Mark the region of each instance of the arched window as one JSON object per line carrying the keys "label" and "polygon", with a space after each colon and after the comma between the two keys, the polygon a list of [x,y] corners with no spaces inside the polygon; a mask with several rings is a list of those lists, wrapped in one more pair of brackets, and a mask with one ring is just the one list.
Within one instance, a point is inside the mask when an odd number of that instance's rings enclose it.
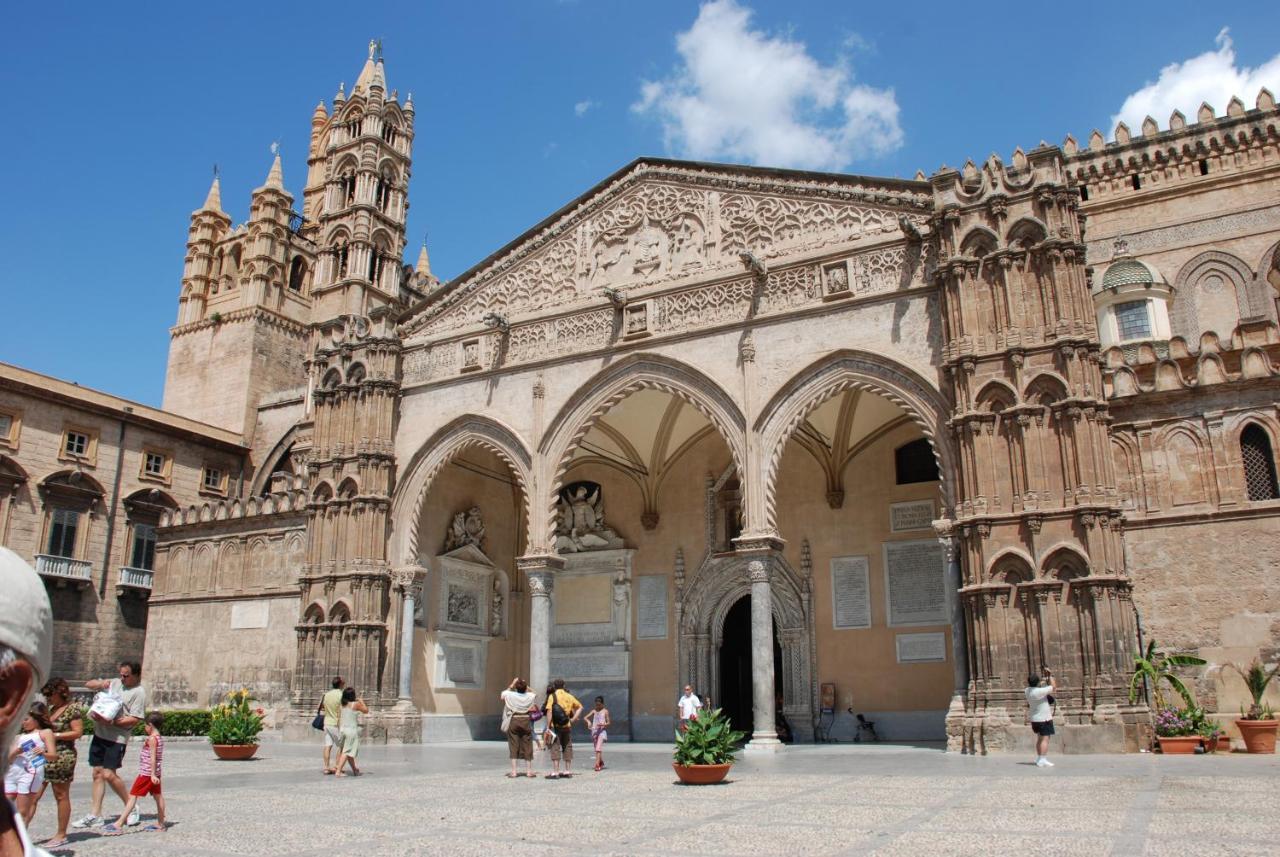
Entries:
{"label": "arched window", "polygon": [[305,260],[299,255],[294,258],[290,268],[288,287],[291,291],[297,292],[301,292],[307,271],[307,266]]}
{"label": "arched window", "polygon": [[1249,424],[1240,435],[1241,453],[1249,501],[1280,499],[1280,487],[1277,483],[1277,475],[1274,457],[1269,437],[1263,429],[1256,424]]}
{"label": "arched window", "polygon": [[339,181],[340,185],[340,196],[341,204],[344,208],[355,203],[356,179],[353,173],[347,173],[340,177]]}
{"label": "arched window", "polygon": [[930,442],[924,437],[897,448],[895,452],[896,485],[936,481],[940,478],[936,459]]}

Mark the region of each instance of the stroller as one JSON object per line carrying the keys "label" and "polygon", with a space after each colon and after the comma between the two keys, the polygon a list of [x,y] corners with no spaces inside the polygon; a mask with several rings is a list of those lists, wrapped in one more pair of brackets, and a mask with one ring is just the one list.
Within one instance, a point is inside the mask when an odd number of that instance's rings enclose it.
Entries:
{"label": "stroller", "polygon": [[856,729],[853,740],[856,743],[860,743],[864,737],[873,742],[879,742],[880,740],[875,728],[875,722],[867,720],[863,714],[854,712],[852,708],[847,709],[850,714],[855,714],[856,719]]}

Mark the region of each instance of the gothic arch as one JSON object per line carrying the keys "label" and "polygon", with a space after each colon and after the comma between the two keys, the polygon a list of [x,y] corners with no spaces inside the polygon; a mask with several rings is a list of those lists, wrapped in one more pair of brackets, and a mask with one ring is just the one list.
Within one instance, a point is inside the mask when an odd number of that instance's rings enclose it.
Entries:
{"label": "gothic arch", "polygon": [[[775,495],[779,467],[786,444],[803,420],[815,409],[833,395],[849,389],[864,390],[883,397],[901,408],[920,429],[932,447],[938,460],[943,516],[949,515],[953,504],[950,487],[956,472],[952,452],[947,442],[945,424],[948,407],[942,394],[912,370],[880,356],[861,351],[841,350],[819,360],[799,372],[778,391],[764,408],[755,425],[760,436],[762,453],[769,457],[763,462],[766,478],[753,480],[756,484],[747,489],[764,491],[761,500],[768,528],[777,530]],[[758,528],[760,523],[748,520],[746,526]]]}
{"label": "gothic arch", "polygon": [[[1174,295],[1170,309],[1171,334],[1184,336],[1190,341],[1211,330],[1222,340],[1229,340],[1240,318],[1258,314],[1273,315],[1266,305],[1266,295],[1259,290],[1260,282],[1256,282],[1252,272],[1246,263],[1234,255],[1218,251],[1207,251],[1196,256],[1183,265],[1176,277]],[[1217,288],[1225,286],[1231,290],[1236,306],[1235,319],[1228,329],[1215,329],[1226,326],[1225,320],[1208,327],[1212,319],[1202,319],[1198,310],[1198,295],[1215,279],[1221,283]]]}
{"label": "gothic arch", "polygon": [[997,554],[988,565],[987,581],[997,584],[1003,583],[1012,586],[1033,581],[1035,564],[1029,555],[1017,548],[1009,547]]}
{"label": "gothic arch", "polygon": [[1002,379],[992,379],[987,382],[978,393],[975,399],[976,403],[981,404],[989,402],[1000,402],[1005,407],[1013,406],[1019,402],[1019,398],[1015,389]]}
{"label": "gothic arch", "polygon": [[[679,623],[677,680],[681,686],[687,683],[719,695],[719,650],[722,644],[725,619],[730,609],[743,597],[751,594],[751,583],[747,568],[753,558],[709,553],[677,599]],[[771,590],[774,622],[782,652],[782,661],[774,666],[783,676],[783,710],[792,726],[806,731],[811,727],[817,702],[816,656],[809,582],[780,555],[772,561]]]}
{"label": "gothic arch", "polygon": [[391,559],[393,563],[415,564],[419,561],[418,526],[423,503],[436,476],[451,460],[468,447],[476,446],[494,454],[508,465],[515,477],[522,496],[526,520],[530,518],[532,506],[531,498],[535,488],[532,457],[523,441],[513,430],[492,418],[475,415],[465,415],[454,420],[438,430],[423,444],[410,460],[395,493],[392,509]]}
{"label": "gothic arch", "polygon": [[1087,558],[1074,546],[1068,543],[1059,543],[1050,548],[1046,553],[1041,563],[1041,576],[1047,579],[1051,578],[1065,580],[1088,575],[1090,567]]}
{"label": "gothic arch", "polygon": [[572,451],[600,417],[633,392],[642,389],[656,389],[681,398],[708,418],[726,444],[740,473],[745,472],[745,420],[737,404],[715,381],[688,365],[659,355],[641,353],[624,358],[601,372],[580,387],[568,400],[550,423],[539,448],[545,466],[550,468],[535,513],[538,517],[530,523],[531,547],[550,545],[553,539],[555,506],[564,477],[571,464]]}
{"label": "gothic arch", "polygon": [[994,251],[1000,245],[999,236],[991,230],[983,226],[978,225],[973,227],[964,237],[960,243],[960,255],[973,256],[980,258]]}
{"label": "gothic arch", "polygon": [[[1276,292],[1269,296],[1274,300],[1280,300],[1280,241],[1268,248],[1261,258],[1257,269],[1258,273],[1258,278],[1264,285],[1268,285]],[[1261,291],[1266,292],[1265,288]]]}
{"label": "gothic arch", "polygon": [[300,433],[299,427],[295,424],[276,443],[262,460],[265,464],[256,471],[249,493],[250,496],[260,496],[268,492],[272,475],[281,470],[281,466],[289,463],[289,457],[293,444]]}

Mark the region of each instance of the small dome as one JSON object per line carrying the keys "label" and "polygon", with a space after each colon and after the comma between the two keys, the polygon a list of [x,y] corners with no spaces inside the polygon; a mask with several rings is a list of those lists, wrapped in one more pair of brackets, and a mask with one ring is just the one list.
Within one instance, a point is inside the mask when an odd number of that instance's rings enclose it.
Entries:
{"label": "small dome", "polygon": [[1107,268],[1102,283],[1102,288],[1107,289],[1135,284],[1144,285],[1163,283],[1161,276],[1152,266],[1144,262],[1131,258],[1127,258],[1117,261]]}

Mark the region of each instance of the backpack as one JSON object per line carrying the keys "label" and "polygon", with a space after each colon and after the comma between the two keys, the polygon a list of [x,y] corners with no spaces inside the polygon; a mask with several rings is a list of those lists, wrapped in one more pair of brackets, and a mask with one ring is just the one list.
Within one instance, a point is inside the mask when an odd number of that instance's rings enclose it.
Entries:
{"label": "backpack", "polygon": [[552,694],[551,717],[551,722],[554,727],[561,728],[569,725],[569,717],[566,711],[559,703],[558,693]]}

